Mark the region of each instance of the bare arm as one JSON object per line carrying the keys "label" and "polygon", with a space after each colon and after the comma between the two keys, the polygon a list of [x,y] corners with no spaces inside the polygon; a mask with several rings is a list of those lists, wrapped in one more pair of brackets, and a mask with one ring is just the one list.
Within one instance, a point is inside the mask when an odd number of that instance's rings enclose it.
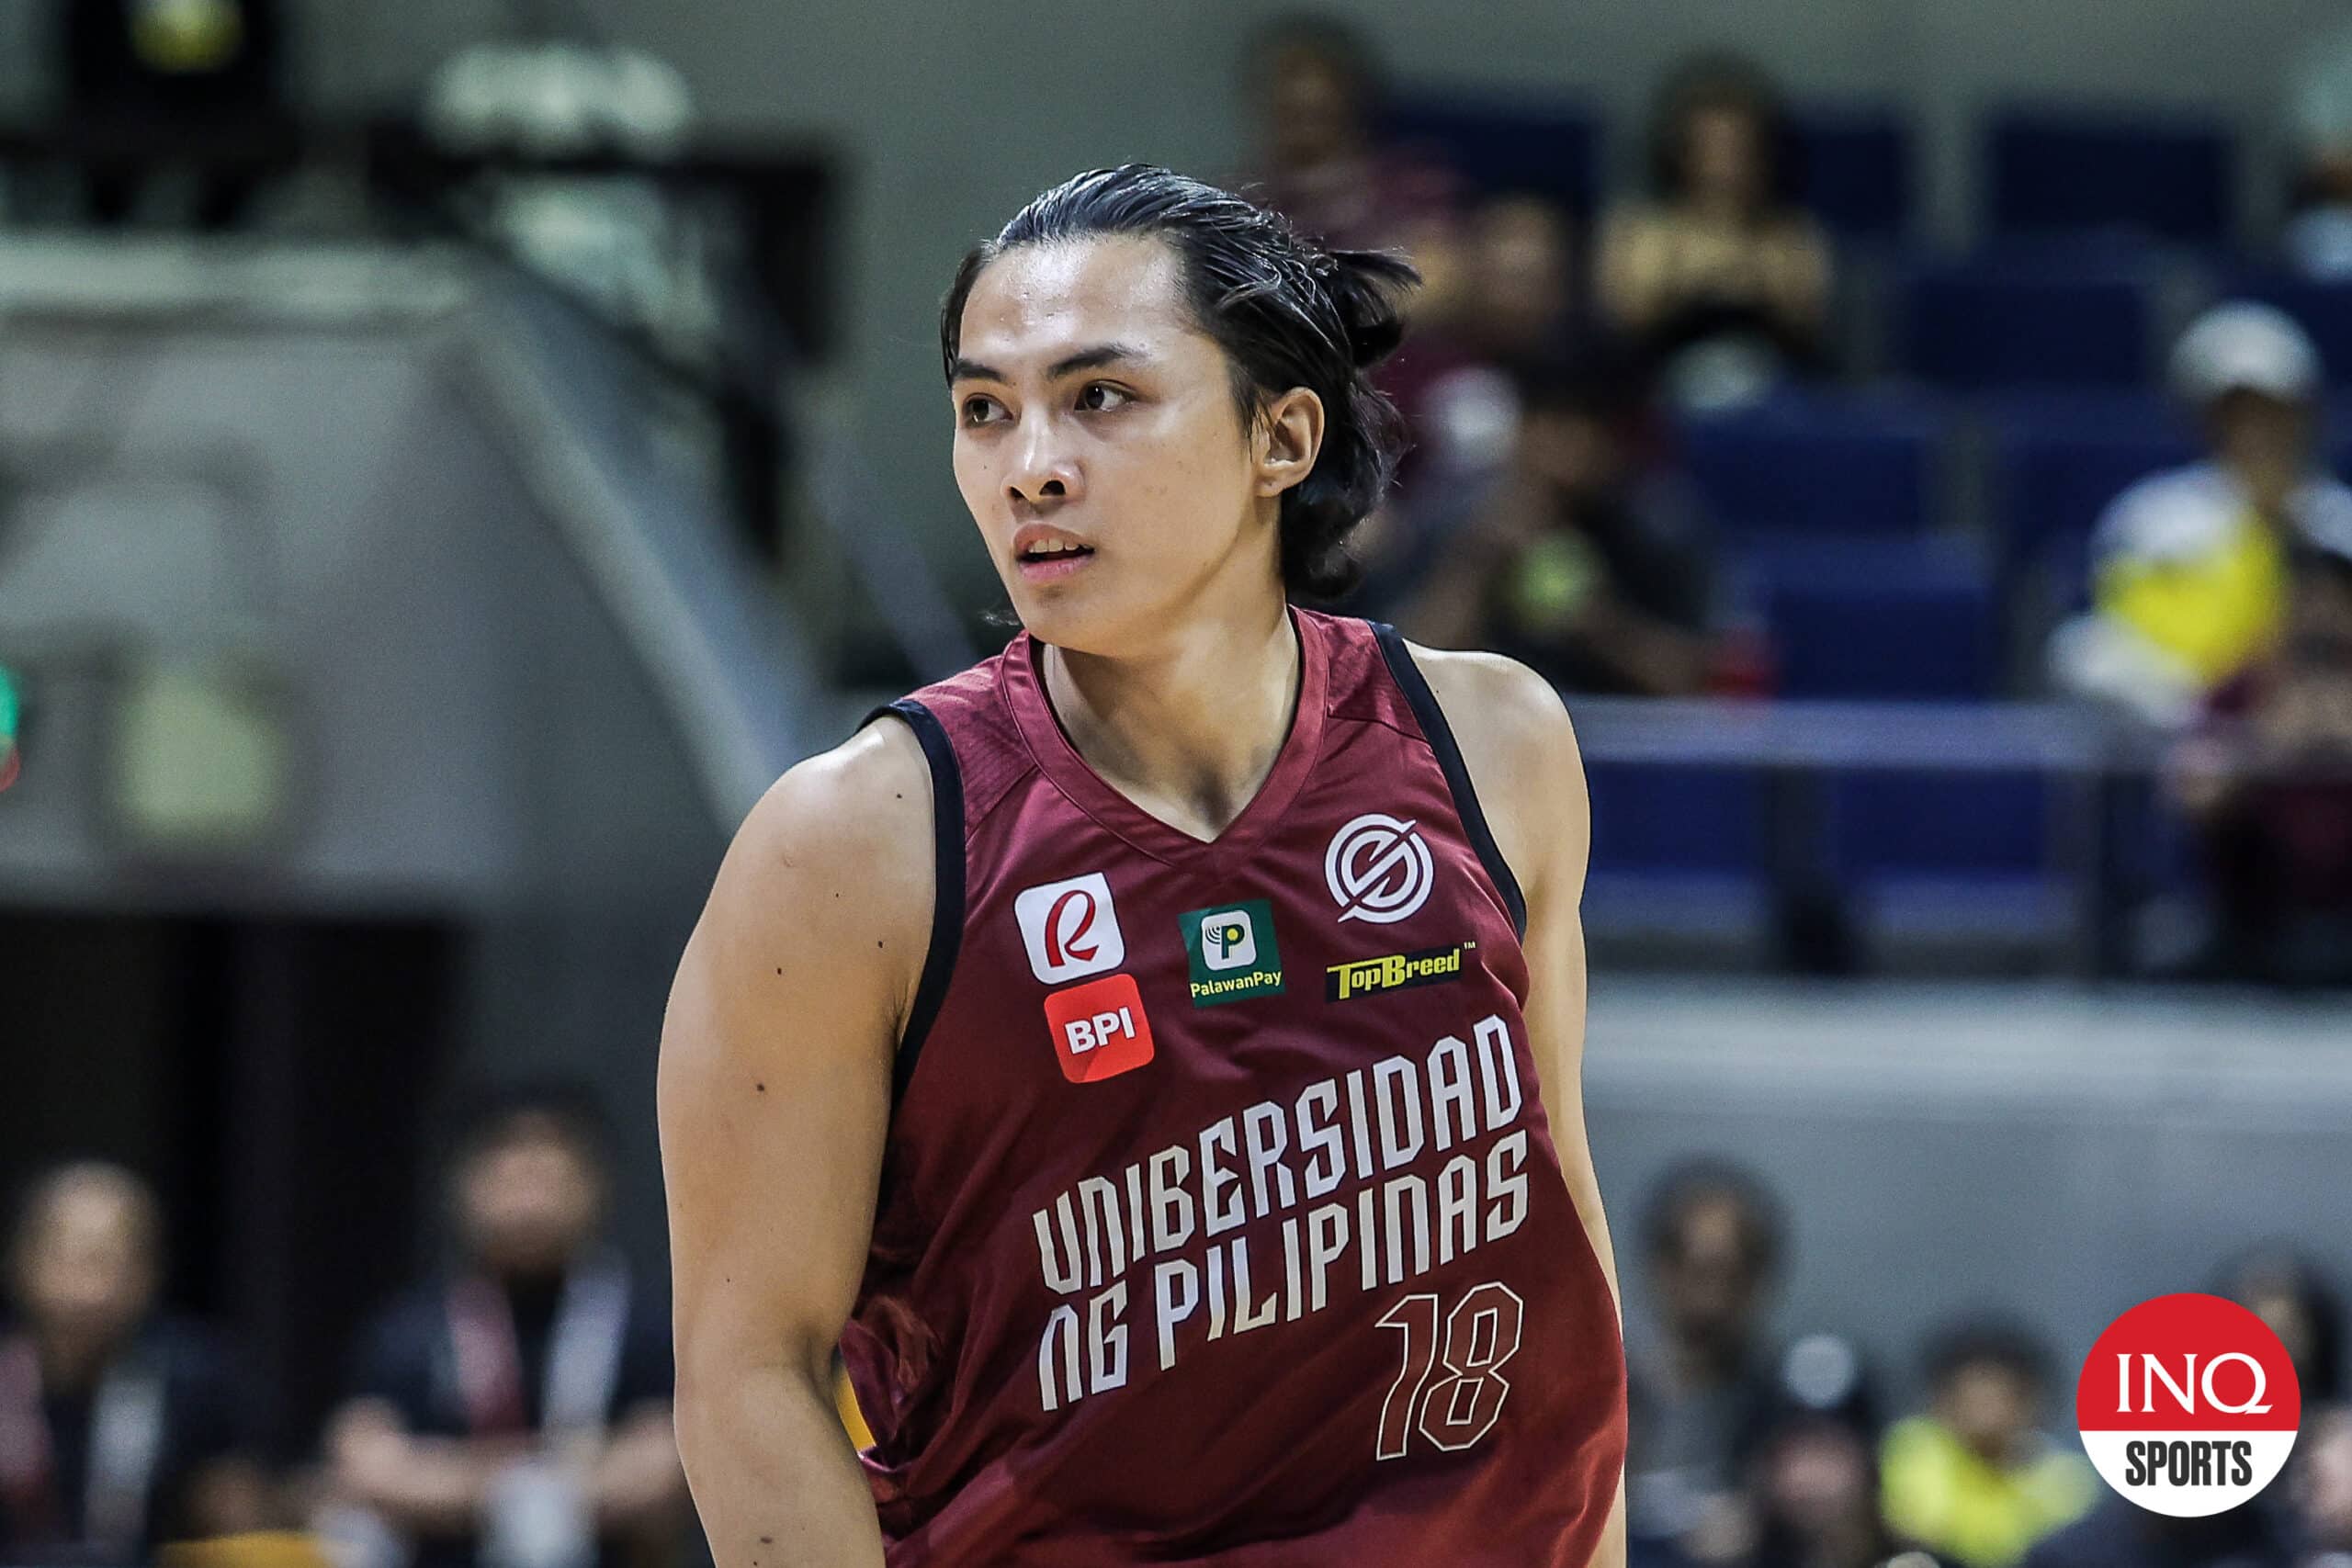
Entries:
{"label": "bare arm", "polygon": [[670,1528],[678,1521],[684,1489],[672,1412],[665,1403],[648,1403],[619,1421],[594,1457],[590,1482],[601,1529],[624,1533],[647,1533]]}
{"label": "bare arm", "polygon": [[[1549,1125],[1571,1196],[1623,1318],[1616,1266],[1588,1136],[1581,1084],[1587,997],[1587,969],[1580,908],[1590,844],[1589,807],[1581,761],[1572,727],[1556,692],[1526,667],[1491,654],[1436,654],[1417,649],[1413,650],[1453,727],[1499,848],[1521,882],[1528,910],[1524,949],[1531,975],[1527,1022]],[[1623,1482],[1620,1476],[1616,1505],[1593,1568],[1623,1568],[1627,1551]]]}
{"label": "bare arm", "polygon": [[410,1432],[398,1410],[385,1401],[362,1398],[338,1411],[327,1432],[327,1453],[339,1491],[382,1514],[396,1526],[418,1535],[442,1537],[468,1534],[473,1530],[491,1486],[501,1472],[526,1450],[519,1440],[420,1437]]}
{"label": "bare arm", "polygon": [[718,1568],[881,1568],[884,1549],[870,1494],[833,1406],[831,1356],[854,1301],[873,1224],[898,1043],[928,947],[932,889],[929,773],[905,727],[887,720],[786,774],[755,809],[736,839],[682,961],[665,1020],[657,1093],[674,1269],[678,1449]]}

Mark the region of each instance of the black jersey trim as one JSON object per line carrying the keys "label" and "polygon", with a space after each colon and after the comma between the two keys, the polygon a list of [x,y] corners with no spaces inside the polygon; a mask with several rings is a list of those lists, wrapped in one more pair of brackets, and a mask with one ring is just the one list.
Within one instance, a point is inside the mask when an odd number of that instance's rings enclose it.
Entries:
{"label": "black jersey trim", "polygon": [[1526,911],[1521,888],[1491,834],[1454,736],[1426,680],[1394,626],[1374,621],[1371,625],[1390,673],[1406,696],[1446,779],[1462,825],[1505,904],[1518,936],[1525,937]]}
{"label": "black jersey trim", "polygon": [[958,761],[944,727],[927,706],[912,697],[899,699],[868,712],[859,728],[887,715],[907,723],[922,745],[932,776],[935,862],[933,915],[929,947],[918,988],[896,1057],[892,1105],[902,1100],[925,1041],[942,1006],[958,954],[966,911],[966,874],[964,802]]}

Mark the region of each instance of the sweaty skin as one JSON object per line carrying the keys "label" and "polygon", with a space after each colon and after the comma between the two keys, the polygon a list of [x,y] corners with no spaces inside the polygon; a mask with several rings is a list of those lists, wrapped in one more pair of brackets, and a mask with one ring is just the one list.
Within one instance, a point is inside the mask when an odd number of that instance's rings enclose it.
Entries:
{"label": "sweaty skin", "polygon": [[[933,876],[929,772],[910,731],[886,720],[786,774],[740,830],[682,961],[663,1030],[659,1108],[673,1257],[680,1451],[719,1568],[881,1568],[884,1550],[870,1495],[831,1404],[830,1358],[854,1303],[871,1233],[891,1097],[891,1066],[929,948]],[[1118,239],[1017,249],[985,270],[967,302],[954,399],[957,482],[1023,622],[1043,644],[1050,700],[1075,746],[1097,773],[1149,813],[1194,837],[1214,838],[1255,796],[1288,734],[1300,674],[1276,554],[1280,496],[1313,468],[1325,412],[1312,390],[1292,389],[1244,431],[1219,347],[1186,318],[1173,254],[1157,240]],[[1496,835],[1528,896],[1529,1026],[1561,1165],[1613,1293],[1617,1282],[1584,1129],[1580,1089],[1586,973],[1578,912],[1589,840],[1583,778],[1567,717],[1551,689],[1524,667],[1492,656],[1414,650],[1454,728]],[[1016,540],[1042,526],[1094,551],[1080,569],[1049,577],[1024,571]],[[1623,1492],[1595,1564],[1620,1568],[1624,1553]]]}

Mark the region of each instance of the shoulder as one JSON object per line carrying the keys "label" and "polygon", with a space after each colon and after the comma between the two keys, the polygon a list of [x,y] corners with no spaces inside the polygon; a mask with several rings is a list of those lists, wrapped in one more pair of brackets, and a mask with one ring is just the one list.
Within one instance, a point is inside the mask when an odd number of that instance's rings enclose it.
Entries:
{"label": "shoulder", "polygon": [[1409,654],[1425,677],[1457,745],[1498,848],[1532,900],[1556,868],[1571,886],[1580,884],[1590,836],[1584,770],[1573,726],[1557,690],[1544,678],[1517,660],[1488,652],[1436,650],[1408,643]]}
{"label": "shoulder", "polygon": [[1604,215],[1600,231],[1603,245],[1653,243],[1662,241],[1673,231],[1675,216],[1667,209],[1651,203],[1629,203],[1612,209]]}
{"label": "shoulder", "polygon": [[850,908],[829,911],[890,924],[928,916],[933,846],[933,774],[921,742],[908,723],[878,717],[843,743],[797,763],[771,786],[740,826],[718,875],[710,911],[729,918],[804,923],[811,910],[779,908],[775,895],[821,893]]}
{"label": "shoulder", "polygon": [[2352,490],[2330,475],[2313,479],[2298,496],[2295,509],[2301,531],[2312,544],[2352,558]]}
{"label": "shoulder", "polygon": [[2237,513],[2226,479],[2210,465],[2202,463],[2150,475],[2127,487],[2110,504],[2098,525],[2094,548],[2104,558],[2134,557],[2165,559],[2199,553],[2213,547]]}
{"label": "shoulder", "polygon": [[877,719],[839,746],[799,762],[769,788],[738,829],[682,960],[664,1032],[664,1071],[689,1074],[756,1056],[764,1061],[790,1042],[842,1055],[876,1053],[878,1065],[910,1014],[932,938],[935,857],[931,772],[920,741],[905,723]]}
{"label": "shoulder", "polygon": [[1521,661],[1491,652],[1432,649],[1409,642],[1406,645],[1416,665],[1421,670],[1474,770],[1482,757],[1509,773],[1531,765],[1541,771],[1577,762],[1577,750],[1573,727],[1558,692],[1550,682]]}

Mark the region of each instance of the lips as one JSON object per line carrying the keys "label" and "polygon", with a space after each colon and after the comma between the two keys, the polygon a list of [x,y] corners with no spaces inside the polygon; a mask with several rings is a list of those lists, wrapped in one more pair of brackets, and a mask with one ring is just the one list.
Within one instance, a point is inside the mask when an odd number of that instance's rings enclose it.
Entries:
{"label": "lips", "polygon": [[1073,534],[1043,524],[1030,523],[1016,531],[1012,542],[1017,569],[1025,581],[1035,582],[1059,581],[1082,570],[1094,558],[1094,548]]}

